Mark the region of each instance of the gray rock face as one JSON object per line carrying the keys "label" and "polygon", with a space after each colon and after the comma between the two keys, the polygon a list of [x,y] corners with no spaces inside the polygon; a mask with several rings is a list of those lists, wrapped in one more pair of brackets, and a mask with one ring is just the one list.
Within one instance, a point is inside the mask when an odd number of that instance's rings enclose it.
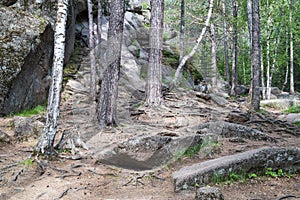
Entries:
{"label": "gray rock face", "polygon": [[[31,14],[32,9],[37,12],[35,3],[28,5],[28,10],[24,11],[19,8],[22,8],[21,2],[17,2],[11,7],[0,6],[0,63],[0,116],[16,112],[33,107],[39,104],[43,104],[47,99],[52,65],[54,32],[52,27],[53,23],[53,15],[49,17],[52,13],[48,9],[55,4],[47,6],[45,11],[39,11],[42,15]],[[74,7],[70,6],[68,27],[67,31],[66,54],[66,60],[70,58],[74,45],[74,26],[75,20]],[[45,4],[51,2],[47,1]]]}
{"label": "gray rock face", "polygon": [[236,91],[237,95],[242,95],[250,93],[249,92],[249,88],[243,85],[239,85],[236,87]]}
{"label": "gray rock face", "polygon": [[210,187],[201,187],[196,190],[196,198],[194,199],[199,200],[224,200],[223,194],[221,192],[218,188]]}
{"label": "gray rock face", "polygon": [[0,5],[9,6],[10,6],[17,2],[17,0],[0,0]]}
{"label": "gray rock face", "polygon": [[9,136],[4,132],[1,130],[0,131],[0,145],[3,143],[9,143],[11,140]]}
{"label": "gray rock face", "polygon": [[15,138],[20,140],[25,139],[30,136],[39,136],[44,127],[44,123],[41,122],[36,119],[28,117],[20,117],[16,116],[15,118],[14,116],[14,128],[15,126],[14,132],[14,136]]}
{"label": "gray rock face", "polygon": [[175,191],[179,191],[185,189],[194,189],[196,184],[200,185],[204,185],[209,183],[216,177],[222,180],[226,180],[226,177],[229,177],[231,173],[240,173],[241,168],[244,173],[255,173],[266,170],[267,168],[271,168],[275,170],[282,169],[286,171],[295,172],[300,171],[300,149],[296,148],[276,148],[266,147],[245,152],[233,155],[223,157],[192,165],[181,169],[173,174],[174,183],[175,187]]}

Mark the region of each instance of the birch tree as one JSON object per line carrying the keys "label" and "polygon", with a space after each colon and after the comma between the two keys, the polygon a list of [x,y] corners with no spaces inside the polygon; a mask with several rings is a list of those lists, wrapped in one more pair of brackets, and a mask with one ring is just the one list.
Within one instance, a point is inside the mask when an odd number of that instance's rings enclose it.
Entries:
{"label": "birch tree", "polygon": [[173,81],[172,86],[173,84],[173,87],[178,85],[178,83],[182,80],[179,80],[180,74],[182,71],[182,69],[188,60],[192,57],[193,57],[197,50],[200,44],[204,37],[208,26],[209,26],[211,17],[212,15],[213,10],[213,6],[214,0],[210,0],[209,5],[208,15],[207,16],[204,27],[203,28],[200,35],[197,40],[195,45],[189,54],[185,55],[181,60],[178,67],[177,67]]}
{"label": "birch tree", "polygon": [[42,153],[53,154],[54,140],[56,135],[58,119],[60,112],[60,103],[62,86],[63,74],[63,69],[65,48],[66,32],[66,25],[68,9],[68,0],[58,0],[58,8],[56,22],[54,38],[54,52],[52,72],[52,76],[47,107],[46,124],[37,144],[34,150],[38,153]]}
{"label": "birch tree", "polygon": [[95,39],[99,39],[96,37],[98,36],[94,34],[94,29],[93,10],[93,5],[92,0],[87,0],[88,10],[89,31],[89,46],[90,54],[89,52],[90,58],[90,95],[94,100],[96,97],[96,82],[97,76],[96,67],[95,48]]}
{"label": "birch tree", "polygon": [[149,62],[147,79],[146,86],[146,96],[145,105],[152,107],[159,106],[163,103],[162,92],[162,65],[163,31],[164,7],[164,0],[151,0],[151,7],[150,30],[150,43]]}
{"label": "birch tree", "polygon": [[115,0],[114,3],[110,3],[110,10],[114,12],[110,12],[108,35],[108,49],[107,56],[110,61],[107,65],[108,65],[104,73],[104,77],[100,85],[100,95],[97,101],[97,115],[98,121],[100,126],[117,126],[117,118],[116,114],[117,108],[118,84],[120,71],[121,51],[122,40],[125,9],[125,4],[124,0]]}
{"label": "birch tree", "polygon": [[289,5],[289,19],[290,35],[290,94],[294,94],[295,93],[294,86],[294,51],[293,34],[293,29],[292,25],[293,21],[292,8],[292,0],[290,0],[288,1]]}

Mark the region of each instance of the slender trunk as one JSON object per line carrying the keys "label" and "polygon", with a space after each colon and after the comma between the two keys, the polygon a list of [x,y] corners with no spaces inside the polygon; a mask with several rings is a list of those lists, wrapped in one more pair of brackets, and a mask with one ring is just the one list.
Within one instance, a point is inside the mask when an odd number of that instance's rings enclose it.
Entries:
{"label": "slender trunk", "polygon": [[123,31],[124,18],[125,8],[125,4],[124,0],[116,0],[110,4],[110,10],[112,10],[109,20],[108,39],[108,45],[107,56],[111,63],[107,63],[107,68],[105,69],[103,81],[101,82],[100,91],[100,95],[97,102],[97,112],[99,124],[103,127],[108,126],[113,126],[117,125],[117,115],[116,117],[117,109],[118,83],[119,79],[120,69],[121,54],[121,50]]}
{"label": "slender trunk", "polygon": [[98,0],[98,6],[97,21],[97,44],[98,46],[101,42],[102,26],[102,0]]}
{"label": "slender trunk", "polygon": [[249,39],[250,53],[251,55],[251,49],[252,39],[252,35],[251,37],[252,33],[252,0],[247,0],[247,13],[248,27]]}
{"label": "slender trunk", "polygon": [[266,56],[267,63],[266,70],[267,70],[266,75],[267,80],[266,81],[266,98],[269,99],[270,99],[270,97],[269,93],[271,93],[270,82],[270,31],[268,27],[267,29],[267,36],[266,47],[267,45]]}
{"label": "slender trunk", "polygon": [[244,59],[243,62],[243,84],[246,85],[246,64]]}
{"label": "slender trunk", "polygon": [[223,25],[224,41],[224,50],[225,66],[225,72],[226,80],[229,84],[230,82],[230,78],[229,65],[228,48],[227,26],[226,11],[225,0],[222,3],[222,7],[224,18]]}
{"label": "slender trunk", "polygon": [[93,5],[92,0],[87,0],[88,10],[89,28],[89,45],[90,53],[89,51],[90,59],[90,95],[93,100],[95,100],[96,96],[96,74],[97,74],[96,70],[96,66],[95,49],[95,39],[94,30],[93,13],[92,15],[93,9]]}
{"label": "slender trunk", "polygon": [[251,55],[252,75],[252,82],[251,87],[252,85],[251,93],[252,91],[251,97],[251,101],[250,108],[254,110],[259,110],[260,108],[260,59],[261,54],[260,49],[261,51],[260,42],[260,23],[259,4],[259,0],[253,0],[252,3],[252,46]]}
{"label": "slender trunk", "polygon": [[290,7],[289,14],[290,36],[290,94],[294,94],[295,93],[294,88],[294,52],[293,47],[294,49],[293,38],[293,30],[292,25],[293,21],[292,10],[292,0],[289,0],[289,9]]}
{"label": "slender trunk", "polygon": [[146,105],[152,107],[159,106],[163,103],[162,94],[162,55],[163,41],[162,43],[163,35],[163,30],[164,8],[164,0],[151,0],[151,8],[150,31],[150,46],[149,59],[148,74],[146,86]]}
{"label": "slender trunk", "polygon": [[218,76],[217,63],[216,48],[215,35],[214,24],[210,24],[211,43],[211,59],[212,75],[211,73],[212,77],[212,86],[213,88],[217,88],[217,81],[218,79],[217,74]]}
{"label": "slender trunk", "polygon": [[237,62],[237,22],[238,10],[237,1],[235,0],[233,0],[233,16],[235,21],[233,27],[233,40],[232,57],[232,82],[231,91],[231,95],[235,96],[236,94],[236,88],[238,85],[238,75],[237,67],[238,69]]}
{"label": "slender trunk", "polygon": [[46,153],[53,154],[54,140],[56,135],[58,119],[60,111],[60,103],[62,86],[63,74],[63,68],[65,48],[66,32],[66,25],[68,9],[68,0],[58,0],[58,7],[56,23],[54,39],[54,52],[52,74],[52,78],[49,93],[47,109],[47,113],[46,124],[35,149],[36,152],[41,152],[42,154]]}
{"label": "slender trunk", "polygon": [[[265,84],[264,69],[263,57],[262,55],[260,56],[261,60],[261,80],[262,94],[262,98],[265,99],[266,99],[266,91]],[[261,45],[260,49],[261,47],[260,53],[264,52],[263,51],[262,45]],[[251,75],[252,73],[252,68],[251,70]]]}
{"label": "slender trunk", "polygon": [[269,88],[267,96],[269,100],[271,98],[272,84],[272,80],[275,69],[276,60],[277,56],[278,48],[277,44],[279,44],[280,35],[279,34],[277,38],[274,42],[274,53],[271,67],[270,71],[269,84]]}
{"label": "slender trunk", "polygon": [[[289,69],[289,62],[288,60],[286,64],[285,77],[284,82],[282,88],[282,90],[283,92],[286,86],[288,81]],[[286,34],[286,46],[285,55],[288,55],[289,53],[289,32],[287,27]]]}
{"label": "slender trunk", "polygon": [[183,57],[184,53],[185,37],[185,1],[183,0],[181,0],[181,15],[180,32],[180,58],[179,62]]}
{"label": "slender trunk", "polygon": [[175,74],[173,82],[173,86],[177,86],[180,81],[179,78],[180,73],[182,70],[182,69],[186,63],[188,59],[190,59],[196,52],[206,32],[207,27],[209,26],[209,22],[212,14],[213,8],[213,4],[214,0],[210,0],[209,9],[206,21],[201,33],[196,42],[196,44],[193,48],[190,53],[186,55],[182,58],[176,71]]}

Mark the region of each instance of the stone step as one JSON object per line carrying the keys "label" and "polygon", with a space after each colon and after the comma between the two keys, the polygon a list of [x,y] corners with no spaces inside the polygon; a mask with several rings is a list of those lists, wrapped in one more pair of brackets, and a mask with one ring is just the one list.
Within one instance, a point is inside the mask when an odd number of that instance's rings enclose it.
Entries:
{"label": "stone step", "polygon": [[187,189],[195,189],[195,185],[202,186],[208,184],[212,182],[216,179],[221,180],[226,180],[232,173],[239,174],[260,173],[264,171],[268,168],[275,170],[281,169],[285,171],[291,171],[296,172],[300,170],[300,148],[283,148],[263,147],[265,148],[256,149],[233,155],[227,156],[222,157],[204,162],[195,164],[181,169],[173,174],[173,178],[176,192]]}

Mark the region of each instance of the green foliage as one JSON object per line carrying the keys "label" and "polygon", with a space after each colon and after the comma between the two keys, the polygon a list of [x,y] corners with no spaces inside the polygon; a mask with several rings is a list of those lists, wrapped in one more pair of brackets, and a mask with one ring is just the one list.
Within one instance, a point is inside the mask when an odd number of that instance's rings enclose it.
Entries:
{"label": "green foliage", "polygon": [[184,156],[191,158],[192,157],[200,151],[202,147],[202,144],[197,144],[195,145],[190,147],[184,152]]}
{"label": "green foliage", "polygon": [[173,51],[165,50],[165,49],[162,51],[163,55],[163,61],[162,61],[164,65],[169,66],[175,68],[178,66],[179,62],[179,55],[172,52]]}
{"label": "green foliage", "polygon": [[142,2],[142,10],[150,10],[150,5],[145,2]]}
{"label": "green foliage", "polygon": [[27,110],[25,110],[19,113],[15,114],[17,116],[27,117],[31,117],[31,116],[43,113],[46,111],[46,107],[41,105],[36,106],[35,108]]}
{"label": "green foliage", "polygon": [[293,124],[300,127],[300,122],[294,122]]}
{"label": "green foliage", "polygon": [[289,173],[284,172],[282,169],[278,169],[277,171],[272,169],[273,168],[267,168],[266,173],[265,171],[265,175],[273,178],[280,177],[286,177],[290,178],[291,176],[291,174]]}
{"label": "green foliage", "polygon": [[290,107],[286,110],[285,109],[284,113],[300,113],[300,107],[298,106],[294,106]]}
{"label": "green foliage", "polygon": [[21,165],[30,166],[34,165],[33,164],[33,160],[29,158],[20,162]]}

